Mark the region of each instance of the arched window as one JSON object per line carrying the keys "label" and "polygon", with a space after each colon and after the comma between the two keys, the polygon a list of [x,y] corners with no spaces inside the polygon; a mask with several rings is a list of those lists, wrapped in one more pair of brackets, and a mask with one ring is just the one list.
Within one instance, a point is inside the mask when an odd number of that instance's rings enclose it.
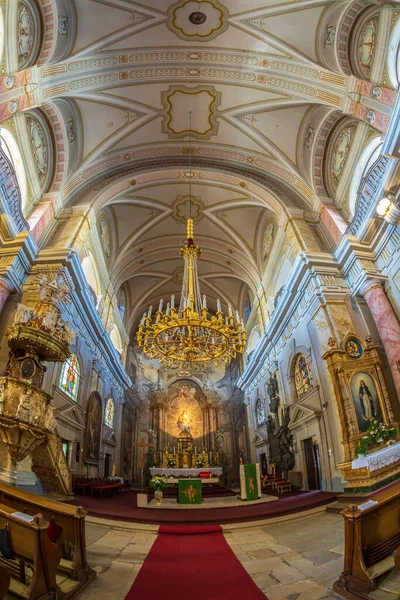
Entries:
{"label": "arched window", "polygon": [[63,365],[60,378],[59,387],[69,396],[74,400],[77,401],[78,392],[80,381],[80,367],[78,359],[75,354],[71,354],[71,356],[67,359]]}
{"label": "arched window", "polygon": [[0,127],[0,140],[2,149],[11,164],[16,176],[20,190],[21,198],[21,209],[24,215],[28,197],[28,190],[24,164],[23,163],[22,156],[17,143],[12,133],[7,129],[3,127]]}
{"label": "arched window", "polygon": [[92,294],[95,305],[97,306],[98,295],[100,294],[100,288],[98,275],[95,267],[94,262],[91,256],[86,256],[83,260],[81,265],[87,282],[90,290]]}
{"label": "arched window", "polygon": [[371,166],[376,162],[380,155],[383,145],[383,141],[381,137],[377,136],[370,141],[362,153],[356,165],[353,175],[349,191],[349,209],[352,215],[354,216],[356,205],[358,189],[363,178],[367,173]]}
{"label": "arched window", "polygon": [[311,370],[308,362],[306,358],[303,354],[299,354],[295,360],[295,382],[297,397],[299,398],[311,389],[313,388],[313,383]]}
{"label": "arched window", "polygon": [[114,402],[112,398],[108,398],[106,405],[105,412],[104,422],[108,427],[113,428],[114,426],[115,407]]}
{"label": "arched window", "polygon": [[396,90],[400,82],[400,19],[398,19],[392,31],[389,43],[387,54],[387,71],[390,82]]}
{"label": "arched window", "polygon": [[260,398],[256,401],[255,409],[256,419],[257,426],[261,426],[265,424],[266,420],[266,416],[265,405],[264,401]]}
{"label": "arched window", "polygon": [[123,322],[125,314],[126,306],[126,298],[125,293],[123,289],[120,289],[118,296],[118,309],[122,320]]}

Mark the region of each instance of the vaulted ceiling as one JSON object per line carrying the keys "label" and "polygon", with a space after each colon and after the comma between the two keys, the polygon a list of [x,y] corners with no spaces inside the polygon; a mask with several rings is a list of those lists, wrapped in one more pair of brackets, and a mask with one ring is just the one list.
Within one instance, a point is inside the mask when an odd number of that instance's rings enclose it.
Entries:
{"label": "vaulted ceiling", "polygon": [[[317,107],[323,116],[339,109],[345,99],[347,77],[321,67],[320,56],[328,13],[334,3],[329,1],[231,0],[222,4],[215,0],[192,1],[148,0],[143,4],[129,0],[75,0],[76,38],[70,58],[40,69],[44,98],[71,114],[76,161],[63,192],[69,203],[93,204],[107,216],[114,239],[115,252],[112,276],[117,288],[126,281],[135,311],[131,322],[135,324],[144,306],[179,290],[182,264],[177,253],[185,237],[184,219],[188,212],[189,158],[193,163],[192,186],[197,241],[204,249],[200,270],[204,291],[214,299],[218,296],[238,306],[245,286],[255,290],[261,279],[263,236],[268,219],[293,208],[315,210],[319,202],[302,159],[308,117]],[[189,143],[189,112],[192,120],[192,144]]]}

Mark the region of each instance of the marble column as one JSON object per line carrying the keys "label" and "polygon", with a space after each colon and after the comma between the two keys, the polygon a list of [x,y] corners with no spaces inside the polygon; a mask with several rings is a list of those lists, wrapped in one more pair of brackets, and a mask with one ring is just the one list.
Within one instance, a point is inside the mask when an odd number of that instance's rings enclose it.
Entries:
{"label": "marble column", "polygon": [[385,350],[398,396],[400,400],[400,325],[392,307],[385,293],[381,283],[375,281],[366,283],[360,291],[367,303],[374,320],[383,345]]}
{"label": "marble column", "polygon": [[12,290],[12,286],[10,284],[4,277],[0,277],[0,313],[1,313],[4,307],[6,301]]}

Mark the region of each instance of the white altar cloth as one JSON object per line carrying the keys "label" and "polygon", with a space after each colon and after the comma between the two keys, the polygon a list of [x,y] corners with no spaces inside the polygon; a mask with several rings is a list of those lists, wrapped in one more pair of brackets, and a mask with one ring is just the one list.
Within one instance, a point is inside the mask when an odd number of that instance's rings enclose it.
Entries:
{"label": "white altar cloth", "polygon": [[153,467],[155,468],[150,468],[150,472],[152,476],[157,475],[161,476],[164,475],[168,477],[172,476],[176,478],[181,477],[198,477],[201,472],[211,472],[213,475],[220,476],[222,475],[222,468],[218,467],[210,468],[157,468]]}
{"label": "white altar cloth", "polygon": [[400,442],[387,447],[362,457],[356,459],[352,461],[352,469],[368,468],[370,472],[383,468],[400,460]]}

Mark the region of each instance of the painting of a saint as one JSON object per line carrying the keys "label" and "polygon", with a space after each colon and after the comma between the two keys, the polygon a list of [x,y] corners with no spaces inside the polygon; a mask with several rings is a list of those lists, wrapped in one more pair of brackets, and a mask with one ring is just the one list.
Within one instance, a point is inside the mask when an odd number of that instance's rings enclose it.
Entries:
{"label": "painting of a saint", "polygon": [[380,420],[382,419],[382,414],[377,390],[373,379],[367,372],[359,372],[351,379],[351,388],[352,396],[356,412],[358,425],[360,432],[365,432],[368,427],[369,420],[373,418]]}
{"label": "painting of a saint", "polygon": [[300,354],[297,358],[295,364],[295,381],[297,396],[299,398],[313,387],[313,383],[311,371],[310,367],[306,358],[304,355]]}
{"label": "painting of a saint", "polygon": [[89,398],[86,423],[85,438],[85,443],[84,462],[98,464],[100,460],[101,429],[102,427],[102,403],[101,398],[98,392],[93,392]]}

